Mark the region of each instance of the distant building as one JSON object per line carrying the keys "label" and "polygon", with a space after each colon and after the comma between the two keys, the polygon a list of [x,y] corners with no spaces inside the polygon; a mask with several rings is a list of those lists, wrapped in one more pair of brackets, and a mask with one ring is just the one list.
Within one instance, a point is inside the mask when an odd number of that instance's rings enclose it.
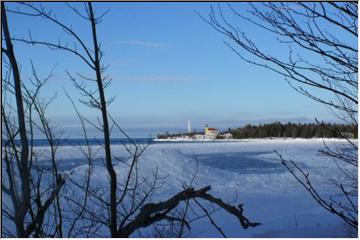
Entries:
{"label": "distant building", "polygon": [[232,139],[233,137],[234,136],[230,133],[224,133],[222,136],[223,138],[228,139]]}
{"label": "distant building", "polygon": [[188,120],[188,133],[189,133],[193,132],[191,130],[191,122],[192,121]]}
{"label": "distant building", "polygon": [[219,133],[217,129],[215,128],[209,128],[208,125],[206,125],[205,130],[205,136],[208,137],[215,138],[217,137]]}

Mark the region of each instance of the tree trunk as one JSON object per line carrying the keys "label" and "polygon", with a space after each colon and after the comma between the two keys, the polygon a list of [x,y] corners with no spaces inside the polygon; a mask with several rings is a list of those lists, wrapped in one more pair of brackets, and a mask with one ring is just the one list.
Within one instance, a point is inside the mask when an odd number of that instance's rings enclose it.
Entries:
{"label": "tree trunk", "polygon": [[89,7],[90,19],[92,27],[93,41],[95,57],[94,62],[96,74],[96,79],[98,87],[100,98],[103,126],[104,140],[105,150],[106,166],[110,179],[110,226],[111,236],[114,237],[116,236],[117,226],[117,216],[116,199],[116,195],[117,183],[116,174],[113,168],[112,161],[110,143],[110,136],[108,120],[107,111],[106,100],[105,98],[103,82],[102,83],[101,69],[99,57],[99,48],[97,40],[96,27],[96,20],[94,17],[91,1],[88,4]]}
{"label": "tree trunk", "polygon": [[1,3],[2,20],[2,24],[4,36],[6,44],[6,48],[5,53],[9,59],[11,65],[13,76],[14,84],[14,88],[16,100],[18,119],[21,148],[20,173],[21,186],[22,194],[22,198],[18,204],[18,208],[15,209],[15,218],[17,233],[18,237],[25,237],[24,222],[25,217],[29,207],[30,201],[30,188],[28,160],[29,153],[29,149],[27,136],[26,131],[25,117],[23,103],[21,88],[21,81],[18,67],[12,44],[9,30],[4,2]]}

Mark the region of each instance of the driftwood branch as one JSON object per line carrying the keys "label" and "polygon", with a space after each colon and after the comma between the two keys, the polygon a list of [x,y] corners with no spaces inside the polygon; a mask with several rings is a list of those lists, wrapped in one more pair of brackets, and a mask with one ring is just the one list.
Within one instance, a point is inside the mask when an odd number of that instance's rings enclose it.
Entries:
{"label": "driftwood branch", "polygon": [[207,186],[198,190],[191,188],[186,189],[175,195],[169,199],[163,202],[157,203],[153,203],[147,204],[143,206],[140,212],[134,220],[128,224],[118,232],[118,237],[129,237],[131,233],[132,233],[141,228],[149,226],[156,222],[161,221],[167,218],[167,214],[172,210],[177,207],[180,203],[185,201],[191,199],[199,198],[215,204],[222,208],[229,213],[236,217],[239,221],[242,227],[245,229],[249,227],[254,227],[260,225],[261,223],[249,221],[243,214],[242,205],[237,206],[233,206],[226,203],[222,200],[213,196],[207,192],[211,190],[211,186]]}

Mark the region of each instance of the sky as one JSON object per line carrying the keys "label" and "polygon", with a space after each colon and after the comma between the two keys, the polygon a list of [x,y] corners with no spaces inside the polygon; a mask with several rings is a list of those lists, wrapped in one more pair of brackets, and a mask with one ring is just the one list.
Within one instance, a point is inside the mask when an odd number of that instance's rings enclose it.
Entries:
{"label": "sky", "polygon": [[[311,122],[316,118],[326,121],[334,121],[334,118],[326,107],[309,99],[293,90],[282,77],[270,71],[244,62],[224,44],[224,37],[213,29],[198,16],[195,11],[206,17],[210,10],[210,3],[179,2],[167,3],[93,3],[96,14],[100,15],[110,9],[97,28],[99,41],[105,54],[102,60],[104,65],[108,65],[106,73],[112,80],[111,86],[106,89],[106,96],[117,97],[109,107],[109,111],[123,128],[128,130],[132,136],[138,137],[170,130],[177,131],[187,131],[187,119],[192,121],[193,128],[201,130],[206,124],[222,129],[241,126],[248,123],[253,124],[276,121]],[[33,62],[40,76],[45,76],[54,68],[53,75],[41,93],[44,98],[56,97],[48,107],[47,113],[54,123],[62,127],[67,135],[73,137],[79,126],[74,109],[65,95],[65,91],[76,101],[82,97],[72,84],[65,71],[87,75],[94,74],[79,58],[61,51],[54,51],[44,47],[31,46],[21,43],[15,43],[15,52],[21,67],[21,76],[27,82],[31,77],[30,59]],[[74,42],[56,26],[47,22],[43,19],[8,13],[11,34],[16,37],[28,37],[30,32],[33,39],[67,43],[72,47]],[[62,3],[47,3],[42,5],[54,11],[58,19],[71,26],[89,45],[91,44],[90,25]],[[272,36],[248,24],[242,24],[241,29],[249,34],[254,40],[265,48],[277,53],[284,54],[288,52],[287,46],[278,45]],[[100,114],[96,111],[77,104],[81,113],[93,120]],[[247,3],[239,3],[235,6],[243,12],[248,8]],[[81,10],[82,4],[71,4]],[[16,8],[16,4],[8,4],[8,8]]]}

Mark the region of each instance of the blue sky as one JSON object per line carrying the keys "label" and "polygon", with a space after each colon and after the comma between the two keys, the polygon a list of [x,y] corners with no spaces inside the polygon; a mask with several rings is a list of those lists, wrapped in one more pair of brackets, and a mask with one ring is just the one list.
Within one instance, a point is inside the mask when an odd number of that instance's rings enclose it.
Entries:
{"label": "blue sky", "polygon": [[[254,123],[274,121],[313,121],[315,117],[328,121],[334,120],[327,108],[295,92],[279,75],[244,62],[223,43],[224,37],[215,31],[195,14],[194,9],[205,16],[209,11],[210,3],[94,3],[94,8],[98,15],[110,8],[110,11],[98,27],[98,36],[105,55],[102,62],[109,65],[106,74],[112,78],[112,84],[106,91],[107,96],[117,96],[108,110],[118,119],[120,124],[136,134],[134,129],[142,129],[142,134],[170,129],[186,130],[187,119],[191,119],[195,128],[199,128],[208,123],[216,127],[223,128],[240,126],[246,123]],[[23,80],[30,79],[30,57],[41,75],[45,75],[55,66],[54,76],[43,91],[43,97],[57,96],[48,109],[48,114],[58,124],[66,129],[76,128],[77,124],[74,110],[64,94],[63,87],[75,100],[80,97],[64,71],[92,74],[90,70],[75,57],[60,51],[53,51],[43,47],[33,47],[16,42],[15,49],[21,67]],[[40,19],[16,15],[8,13],[11,33],[17,37],[27,37],[30,29],[33,38],[39,40],[59,40],[72,43],[59,28]],[[90,27],[88,23],[77,16],[62,3],[47,3],[45,7],[54,10],[59,18],[68,24],[90,43]],[[266,49],[286,54],[288,50],[287,46],[277,45],[271,36],[248,24],[243,24],[241,29],[249,34]],[[93,120],[97,115],[96,111],[79,106],[79,110]],[[238,3],[237,7],[245,10],[247,7],[245,3]],[[82,4],[72,5],[81,8]],[[8,4],[9,8],[16,6]]]}

